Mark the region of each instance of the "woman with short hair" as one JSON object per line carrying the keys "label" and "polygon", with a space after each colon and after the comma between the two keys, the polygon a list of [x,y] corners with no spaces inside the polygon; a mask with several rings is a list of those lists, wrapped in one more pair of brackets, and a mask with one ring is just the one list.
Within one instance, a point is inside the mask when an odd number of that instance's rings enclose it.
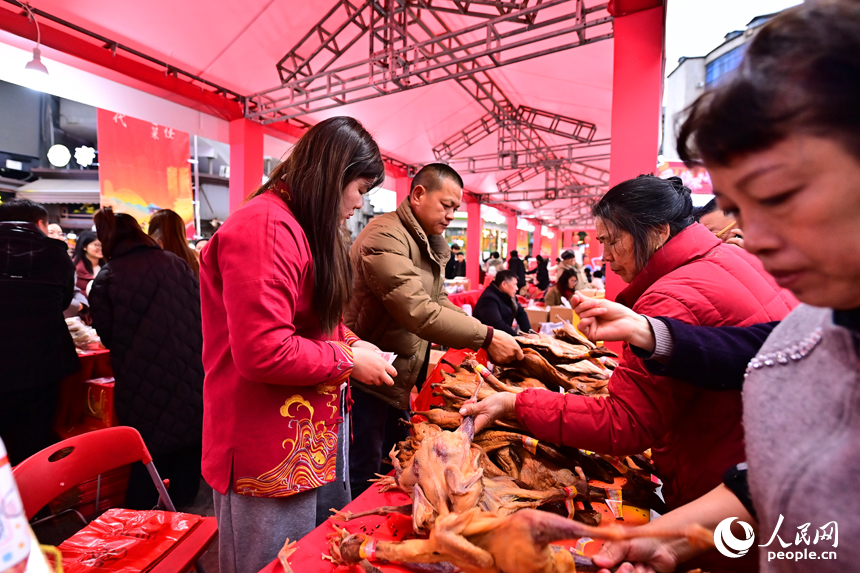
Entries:
{"label": "woman with short hair", "polygon": [[[741,400],[740,392],[715,392],[697,388],[678,380],[650,374],[627,345],[609,382],[609,398],[601,399],[531,390],[515,395],[502,393],[466,407],[461,412],[478,415],[477,430],[499,415],[513,414],[528,432],[537,439],[612,455],[627,456],[651,448],[656,469],[664,480],[663,494],[670,510],[703,496],[721,482],[725,470],[744,460]],[[637,313],[672,317],[695,324],[737,326],[784,318],[796,303],[789,293],[781,290],[756,259],[744,251],[724,244],[703,226],[693,222],[690,192],[678,178],[663,179],[646,175],[623,182],[610,189],[594,207],[598,240],[604,244],[604,259],[628,286],[616,298]],[[715,572],[755,570],[756,562],[738,563],[714,552],[696,566]]]}

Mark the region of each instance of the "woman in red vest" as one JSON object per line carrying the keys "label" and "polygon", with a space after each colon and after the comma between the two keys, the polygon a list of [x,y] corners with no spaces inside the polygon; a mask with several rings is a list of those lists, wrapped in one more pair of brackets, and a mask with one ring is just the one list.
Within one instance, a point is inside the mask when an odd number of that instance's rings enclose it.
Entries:
{"label": "woman in red vest", "polygon": [[365,384],[393,384],[394,369],[376,352],[376,347],[360,341],[341,324],[342,309],[350,297],[351,269],[342,225],[362,203],[362,195],[381,184],[385,169],[377,144],[357,120],[338,116],[315,125],[299,140],[289,156],[239,210],[233,213],[212,238],[200,260],[205,375],[202,472],[213,489],[219,528],[220,572],[257,572],[273,559],[286,539],[300,539],[328,516],[330,508],[341,508],[350,501],[346,408],[349,402],[347,381],[351,377]]}

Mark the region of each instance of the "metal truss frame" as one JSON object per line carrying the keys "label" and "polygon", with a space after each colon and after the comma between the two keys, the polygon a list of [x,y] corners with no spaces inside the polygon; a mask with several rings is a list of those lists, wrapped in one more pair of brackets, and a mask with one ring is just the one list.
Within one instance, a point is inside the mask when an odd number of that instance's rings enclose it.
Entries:
{"label": "metal truss frame", "polygon": [[[247,96],[246,117],[264,123],[282,121],[310,113],[451,79],[463,79],[497,67],[611,38],[612,32],[589,35],[589,29],[614,22],[611,16],[596,16],[598,12],[606,9],[606,3],[586,8],[583,0],[543,0],[530,7],[527,2],[471,2],[452,0],[340,0],[324,17],[278,64],[282,85]],[[367,58],[337,67],[332,66],[366,34],[370,34],[371,52]],[[465,16],[479,16],[482,22],[453,30],[441,20],[438,14],[452,11]],[[539,11],[570,3],[570,10],[542,21],[536,19]],[[476,11],[476,6],[489,6],[507,12],[490,18],[485,11]],[[541,48],[540,44],[548,40],[573,36],[561,45]],[[435,18],[436,30],[431,29],[420,17],[423,10]]]}

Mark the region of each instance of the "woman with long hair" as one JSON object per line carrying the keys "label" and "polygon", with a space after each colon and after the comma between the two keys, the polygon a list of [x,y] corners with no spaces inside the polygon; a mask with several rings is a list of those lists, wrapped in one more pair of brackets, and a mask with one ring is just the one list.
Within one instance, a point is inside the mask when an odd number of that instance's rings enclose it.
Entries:
{"label": "woman with long hair", "polygon": [[94,231],[84,231],[78,236],[74,251],[73,260],[76,270],[76,285],[82,292],[87,293],[87,288],[90,283],[95,277],[105,263],[105,259],[102,250],[102,245]]}
{"label": "woman with long hair", "polygon": [[[140,432],[162,477],[171,481],[170,494],[176,504],[184,504],[192,502],[199,488],[203,408],[202,334],[198,280],[186,263],[171,253],[162,250],[154,240],[145,234],[134,217],[104,208],[94,215],[97,231],[107,263],[93,282],[89,300],[93,323],[104,345],[111,350],[110,356],[115,379],[115,408],[119,423],[134,427]],[[150,509],[157,503],[157,494],[144,468],[138,464],[133,470],[127,497],[129,508]]]}
{"label": "woman with long hair", "polygon": [[535,283],[539,291],[543,292],[546,291],[550,283],[548,266],[549,260],[541,255],[537,255],[535,268],[525,273],[526,275],[535,274]]}
{"label": "woman with long hair", "polygon": [[[715,392],[693,387],[680,380],[649,374],[639,357],[626,347],[609,382],[609,398],[601,399],[529,390],[520,394],[498,394],[466,408],[466,414],[479,414],[475,428],[483,427],[490,416],[513,414],[534,438],[611,455],[626,456],[651,448],[655,465],[664,482],[663,493],[667,505],[671,510],[697,499],[719,484],[727,468],[744,461],[741,392]],[[604,244],[604,259],[628,286],[616,298],[638,313],[667,316],[709,326],[738,326],[784,318],[796,303],[790,293],[781,290],[756,259],[743,250],[724,244],[701,224],[693,222],[690,192],[677,177],[668,179],[645,175],[620,183],[609,190],[593,208],[598,240]],[[715,551],[702,558],[702,568],[713,573],[755,570],[755,559],[740,561],[722,557]]]}
{"label": "woman with long hair", "polygon": [[544,300],[546,306],[558,306],[562,304],[562,298],[566,299],[570,302],[578,283],[578,278],[576,270],[572,268],[568,268],[563,271],[556,284],[547,291]]}
{"label": "woman with long hair", "polygon": [[162,209],[153,213],[149,221],[148,234],[166,251],[171,252],[186,262],[199,279],[199,264],[196,252],[189,247],[186,237],[185,223],[179,214],[169,209]]}
{"label": "woman with long hair", "polygon": [[205,346],[203,359],[206,370],[203,475],[214,491],[222,573],[257,572],[275,558],[285,539],[300,539],[328,517],[330,508],[341,508],[349,502],[347,407],[349,377],[366,384],[392,385],[396,371],[378,353],[375,346],[360,341],[341,324],[341,314],[351,295],[352,271],[342,225],[362,203],[362,195],[382,183],[385,168],[377,144],[357,120],[347,117],[334,117],[311,127],[267,180],[214,234],[201,257],[201,290]]}

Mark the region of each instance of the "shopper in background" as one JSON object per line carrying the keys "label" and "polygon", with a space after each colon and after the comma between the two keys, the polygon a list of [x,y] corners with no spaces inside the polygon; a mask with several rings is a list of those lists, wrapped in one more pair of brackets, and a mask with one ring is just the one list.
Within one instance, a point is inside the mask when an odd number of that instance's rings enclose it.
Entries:
{"label": "shopper in background", "polygon": [[47,237],[48,213],[43,206],[28,200],[12,200],[0,204],[0,435],[6,444],[10,461],[14,465],[53,443],[51,428],[57,404],[60,380],[78,370],[80,366],[71,337],[63,318],[63,311],[69,306],[74,291],[74,267],[67,254],[65,242]]}
{"label": "shopper in background", "polygon": [[495,276],[498,272],[504,269],[504,261],[500,258],[500,254],[498,251],[494,251],[490,254],[490,258],[485,262],[484,269],[487,274],[491,276]]}
{"label": "shopper in background", "polygon": [[351,479],[356,495],[371,485],[366,481],[383,472],[382,460],[394,443],[404,438],[407,432],[398,421],[410,407],[410,391],[427,377],[431,343],[462,349],[486,349],[495,363],[506,363],[523,352],[509,334],[483,325],[450,302],[443,288],[442,269],[451,254],[443,236],[462,200],[462,180],[455,170],[445,164],[433,163],[422,168],[411,181],[411,193],[394,212],[374,218],[360,234],[351,248],[350,255],[354,271],[354,295],[345,316],[345,323],[359,336],[397,354],[394,364],[398,374],[392,387],[361,387],[353,395],[355,402],[353,433],[356,455],[351,458]]}
{"label": "shopper in background", "polygon": [[60,225],[55,223],[50,223],[47,228],[48,228],[47,235],[51,238],[60,240],[65,242],[65,234],[62,229]]}
{"label": "shopper in background", "polygon": [[94,231],[83,231],[77,238],[73,259],[75,270],[77,276],[76,281],[77,286],[86,294],[88,294],[88,288],[90,284],[105,263],[105,261],[102,250],[102,245]]}
{"label": "shopper in background", "polygon": [[597,269],[599,270],[595,270],[592,276],[591,284],[592,288],[599,291],[605,289],[604,274],[602,269]]}
{"label": "shopper in background", "polygon": [[525,273],[526,275],[535,274],[535,283],[539,291],[546,291],[550,284],[548,266],[549,260],[537,254],[535,268]]}
{"label": "shopper in background", "polygon": [[348,467],[349,425],[345,415],[349,402],[347,379],[370,385],[390,385],[396,372],[371,344],[360,341],[342,326],[341,317],[352,291],[352,273],[342,225],[362,203],[362,195],[382,183],[386,171],[377,144],[357,120],[347,117],[335,117],[320,122],[308,130],[260,189],[216,231],[201,256],[201,291],[204,330],[205,398],[203,475],[214,490],[215,511],[219,527],[220,573],[256,573],[274,559],[287,538],[297,541],[350,501]]}
{"label": "shopper in background", "polygon": [[[619,456],[652,449],[654,462],[664,482],[663,491],[668,508],[675,509],[702,496],[719,484],[727,468],[744,461],[741,397],[739,391],[715,392],[696,388],[676,379],[652,375],[627,346],[609,382],[610,398],[599,400],[579,396],[529,391],[515,395],[493,397],[466,408],[466,414],[485,413],[490,417],[516,412],[517,420],[538,439]],[[756,259],[741,249],[725,245],[703,226],[693,222],[690,192],[677,177],[666,179],[645,175],[615,185],[593,208],[598,239],[604,246],[604,259],[627,285],[616,299],[641,314],[667,316],[698,324],[714,326],[740,326],[783,319],[796,303],[789,292],[781,290]],[[735,561],[713,552],[703,557],[702,568],[711,572],[756,570],[754,557]],[[487,423],[483,415],[476,421],[479,428]]]}
{"label": "shopper in background", "polygon": [[[746,469],[736,468],[706,496],[655,521],[654,527],[672,529],[695,523],[712,529],[725,520],[738,520],[753,525],[763,573],[838,573],[860,560],[860,501],[855,484],[860,467],[860,420],[857,415],[858,365],[860,361],[860,217],[860,105],[860,6],[855,2],[810,2],[784,11],[766,23],[749,44],[736,76],[694,102],[677,142],[681,159],[702,162],[712,176],[720,208],[735,214],[745,233],[745,248],[804,303],[774,328],[761,349],[748,345],[767,325],[733,330],[733,336],[714,338],[715,333],[694,333],[702,340],[723,341],[704,355],[718,367],[727,361],[742,364],[734,349],[747,347],[747,355],[755,354],[745,377],[735,369],[734,387],[743,386]],[[689,570],[688,559],[702,551],[682,541],[643,540],[606,544],[594,561],[610,568],[625,560],[638,561],[636,572]],[[624,318],[601,314],[585,329],[596,335],[607,333],[624,340]],[[675,355],[665,344],[690,348],[686,341],[662,337],[658,355]],[[683,331],[727,331],[684,326]],[[633,566],[625,563],[617,571],[633,573]],[[833,559],[812,559],[831,552]]]}
{"label": "shopper in background", "polygon": [[185,261],[194,272],[199,279],[199,265],[197,253],[188,246],[185,223],[180,215],[170,209],[161,209],[152,214],[149,222],[148,233],[163,249],[176,255]]}
{"label": "shopper in background", "polygon": [[481,294],[471,315],[482,323],[495,329],[503,331],[513,336],[517,335],[518,331],[511,327],[515,318],[520,332],[529,332],[531,328],[530,322],[527,314],[516,298],[517,286],[517,277],[511,270],[501,270],[495,276],[494,280]]}
{"label": "shopper in background", "polygon": [[209,240],[208,238],[202,238],[204,239],[198,239],[195,243],[195,245],[194,249],[199,256],[202,252],[203,248],[208,244]]}
{"label": "shopper in background", "polygon": [[459,251],[456,255],[456,263],[455,277],[466,277],[466,266],[465,253]]}
{"label": "shopper in background", "polygon": [[451,255],[445,267],[445,279],[453,279],[457,277],[458,264],[457,255],[460,251],[460,247],[457,243],[453,243],[450,247]]}
{"label": "shopper in background", "polygon": [[562,298],[570,302],[572,296],[576,289],[578,282],[576,270],[569,268],[563,271],[556,284],[551,287],[546,293],[544,299],[545,306],[559,306],[563,304]]}
{"label": "shopper in background", "polygon": [[737,226],[737,221],[735,216],[718,208],[716,199],[712,199],[705,206],[698,208],[694,211],[694,215],[695,219],[706,227],[725,243],[737,245],[743,249],[743,235],[741,230]]}
{"label": "shopper in background", "polygon": [[525,265],[522,259],[520,259],[516,250],[512,250],[509,255],[509,261],[508,259],[507,269],[515,273],[517,277],[517,285],[518,291],[526,285],[526,272]]}
{"label": "shopper in background", "polygon": [[[140,432],[163,479],[170,479],[170,494],[176,504],[187,504],[193,500],[199,488],[202,423],[202,396],[203,378],[200,303],[197,280],[187,263],[173,254],[162,250],[152,238],[146,235],[132,215],[115,213],[107,207],[94,215],[98,236],[107,262],[93,282],[89,298],[92,322],[103,344],[109,349],[115,381],[114,405],[120,424],[132,426]],[[138,464],[133,467],[127,495],[128,507],[149,510],[157,503],[157,494],[144,467]]]}

